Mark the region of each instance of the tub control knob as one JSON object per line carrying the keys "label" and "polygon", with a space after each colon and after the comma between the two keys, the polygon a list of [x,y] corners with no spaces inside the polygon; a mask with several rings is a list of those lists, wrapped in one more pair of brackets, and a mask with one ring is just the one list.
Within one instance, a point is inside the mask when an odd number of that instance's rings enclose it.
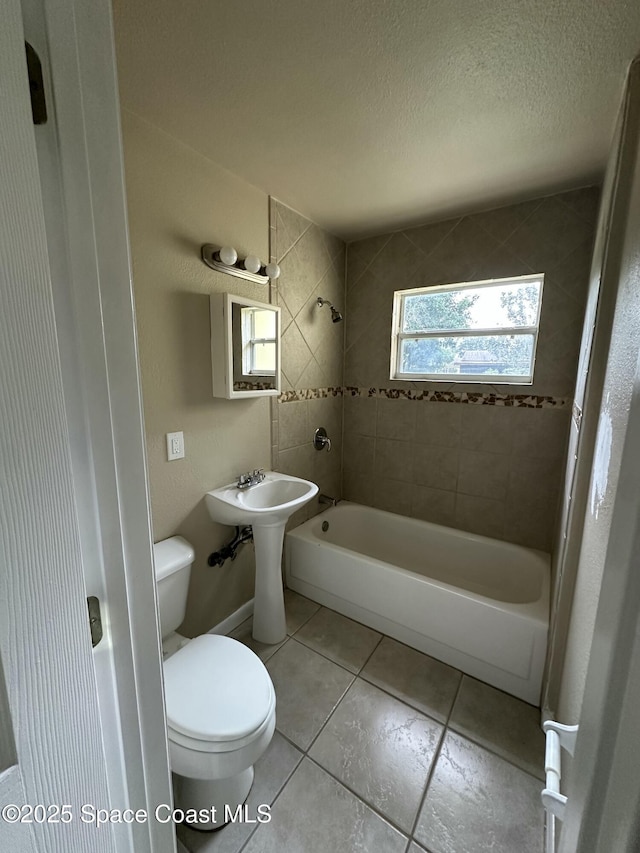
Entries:
{"label": "tub control knob", "polygon": [[318,451],[324,450],[331,451],[331,439],[327,435],[326,429],[324,427],[320,427],[315,430],[313,442],[314,448]]}

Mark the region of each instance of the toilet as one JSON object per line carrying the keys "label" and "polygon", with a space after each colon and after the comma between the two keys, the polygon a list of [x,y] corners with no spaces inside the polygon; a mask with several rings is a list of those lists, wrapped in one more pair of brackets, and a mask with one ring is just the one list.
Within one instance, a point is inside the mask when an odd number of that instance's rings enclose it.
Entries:
{"label": "toilet", "polygon": [[[263,662],[247,647],[227,636],[207,634],[189,640],[175,633],[184,618],[189,580],[194,551],[190,544],[181,537],[176,536],[153,545],[160,623],[165,657],[163,667],[170,764],[173,775],[175,808],[185,811],[195,809],[200,815],[192,824],[195,829],[208,830],[222,826],[246,799],[253,781],[253,765],[270,743],[275,727],[275,690]],[[205,811],[210,813],[212,820],[202,820]]]}

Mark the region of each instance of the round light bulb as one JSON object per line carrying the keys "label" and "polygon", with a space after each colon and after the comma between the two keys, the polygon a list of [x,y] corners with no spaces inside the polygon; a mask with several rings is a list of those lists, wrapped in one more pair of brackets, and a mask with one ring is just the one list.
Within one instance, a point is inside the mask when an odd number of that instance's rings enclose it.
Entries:
{"label": "round light bulb", "polygon": [[280,275],[280,267],[275,263],[268,263],[264,269],[265,275],[273,280],[277,279]]}
{"label": "round light bulb", "polygon": [[217,254],[221,262],[229,266],[233,266],[236,262],[238,257],[235,248],[228,246],[226,246],[221,248]]}
{"label": "round light bulb", "polygon": [[253,273],[257,273],[260,269],[262,265],[260,259],[256,256],[252,255],[248,255],[244,261],[244,268],[249,272]]}

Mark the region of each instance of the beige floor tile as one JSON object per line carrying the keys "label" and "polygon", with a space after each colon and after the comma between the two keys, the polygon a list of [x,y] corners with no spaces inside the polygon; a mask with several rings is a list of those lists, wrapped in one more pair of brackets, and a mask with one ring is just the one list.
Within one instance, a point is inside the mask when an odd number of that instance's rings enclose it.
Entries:
{"label": "beige floor tile", "polygon": [[467,850],[482,853],[541,853],[543,836],[543,811],[540,799],[540,784],[537,779],[490,752],[455,733],[449,731],[446,736],[431,780],[414,835],[418,842],[425,845],[433,853],[460,853]]}
{"label": "beige floor tile", "polygon": [[377,632],[333,611],[323,607],[295,634],[295,639],[315,650],[355,673],[360,670],[371,654],[380,640],[382,635]]}
{"label": "beige floor tile", "polygon": [[314,744],[309,755],[357,794],[407,833],[412,829],[443,730],[442,726],[412,708],[358,678],[349,690]]}
{"label": "beige floor tile", "polygon": [[361,676],[434,718],[445,722],[452,707],[461,678],[460,672],[436,660],[385,636],[362,671]]}
{"label": "beige floor tile", "polygon": [[540,726],[540,710],[499,690],[465,675],[452,712],[449,724],[451,728],[500,755],[544,781],[544,765],[545,737]]}
{"label": "beige floor tile", "polygon": [[373,853],[404,853],[408,839],[392,827],[334,779],[306,758],[288,782],[272,810],[270,823],[261,825],[244,848],[244,853]]}
{"label": "beige floor tile", "polygon": [[267,664],[276,692],[276,725],[278,730],[304,750],[308,748],[355,677],[343,668],[304,646],[293,639],[291,639],[268,660]]}
{"label": "beige floor tile", "polygon": [[285,589],[284,594],[287,628],[287,632],[289,635],[293,634],[315,613],[319,610],[320,605],[289,589]]}

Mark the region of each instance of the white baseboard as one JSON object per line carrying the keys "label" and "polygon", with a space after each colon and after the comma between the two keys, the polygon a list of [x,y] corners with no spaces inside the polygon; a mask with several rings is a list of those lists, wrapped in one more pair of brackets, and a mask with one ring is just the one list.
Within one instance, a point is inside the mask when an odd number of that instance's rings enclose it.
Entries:
{"label": "white baseboard", "polygon": [[254,599],[252,598],[222,621],[212,628],[208,633],[213,634],[218,634],[227,635],[253,614],[254,604]]}

